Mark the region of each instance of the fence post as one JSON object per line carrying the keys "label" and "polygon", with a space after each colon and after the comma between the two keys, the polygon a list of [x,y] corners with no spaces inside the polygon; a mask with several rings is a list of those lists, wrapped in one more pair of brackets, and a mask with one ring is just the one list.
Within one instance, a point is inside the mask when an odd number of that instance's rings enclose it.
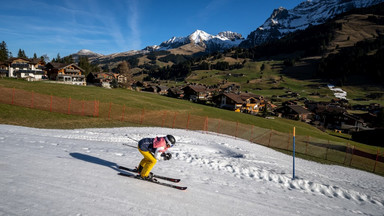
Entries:
{"label": "fence post", "polygon": [[99,107],[100,101],[98,99],[97,104],[97,117],[99,117]]}
{"label": "fence post", "polygon": [[204,129],[207,133],[208,129],[208,116],[206,116],[204,124]]}
{"label": "fence post", "polygon": [[377,148],[377,154],[375,164],[374,163],[373,173],[375,173],[375,168],[376,170],[377,163],[379,156],[379,148]]}
{"label": "fence post", "polygon": [[121,121],[125,121],[124,120],[125,106],[125,104],[124,104],[122,112]]}
{"label": "fence post", "polygon": [[188,114],[188,116],[186,128],[188,131],[189,127],[190,115],[191,114]]}
{"label": "fence post", "polygon": [[162,122],[162,126],[160,127],[164,127],[165,120],[167,113],[167,111],[164,111]]}
{"label": "fence post", "polygon": [[291,137],[291,133],[289,132],[288,140],[287,144],[287,148],[285,149],[289,150],[289,146]]}
{"label": "fence post", "polygon": [[327,156],[329,148],[330,142],[328,139],[328,144],[326,149],[325,160],[327,160]]}
{"label": "fence post", "polygon": [[84,108],[85,110],[84,100],[83,98],[81,102],[82,104],[81,115],[84,116],[85,111]]}
{"label": "fence post", "polygon": [[13,106],[14,102],[15,92],[15,88],[13,88],[12,95],[12,101],[11,103]]}
{"label": "fence post", "polygon": [[307,137],[306,147],[305,154],[307,155],[308,146],[310,138],[309,134]]}
{"label": "fence post", "polygon": [[96,100],[94,100],[94,110],[93,117],[97,116],[96,115]]}
{"label": "fence post", "polygon": [[221,120],[220,118],[218,123],[217,130],[218,135],[219,133],[220,126]]}
{"label": "fence post", "polygon": [[174,119],[173,118],[172,130],[174,127],[176,118],[177,112],[175,112]]}
{"label": "fence post", "polygon": [[31,103],[30,107],[33,108],[34,108],[34,91],[32,91],[31,94]]}
{"label": "fence post", "polygon": [[342,164],[345,164],[348,152],[349,147],[349,143],[347,143],[346,151],[345,154],[344,163]]}
{"label": "fence post", "polygon": [[144,119],[144,113],[145,111],[143,107],[141,115],[140,123],[142,126]]}
{"label": "fence post", "polygon": [[268,143],[268,147],[270,147],[271,139],[272,133],[272,129],[271,129]]}
{"label": "fence post", "polygon": [[237,138],[238,128],[238,126],[239,122],[237,120],[236,125],[235,137]]}
{"label": "fence post", "polygon": [[67,114],[70,115],[71,99],[71,97],[69,97],[68,102],[68,109]]}
{"label": "fence post", "polygon": [[52,109],[53,97],[54,96],[50,95],[50,112],[52,112]]}
{"label": "fence post", "polygon": [[108,118],[109,119],[110,119],[111,107],[112,103],[110,101],[109,105]]}
{"label": "fence post", "polygon": [[251,135],[249,140],[251,143],[251,141],[253,137],[253,135],[254,125],[252,125],[251,131]]}
{"label": "fence post", "polygon": [[351,166],[353,158],[355,147],[356,146],[353,146],[352,151],[351,159],[349,165],[350,166]]}

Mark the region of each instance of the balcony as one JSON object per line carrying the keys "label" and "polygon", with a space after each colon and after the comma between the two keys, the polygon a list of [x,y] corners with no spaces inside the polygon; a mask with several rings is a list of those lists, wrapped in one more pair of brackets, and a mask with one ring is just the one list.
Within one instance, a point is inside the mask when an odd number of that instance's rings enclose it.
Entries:
{"label": "balcony", "polygon": [[29,68],[29,64],[27,63],[15,63],[10,65],[12,66],[10,67],[17,68]]}
{"label": "balcony", "polygon": [[79,74],[82,72],[80,70],[72,69],[66,69],[65,68],[64,73],[69,74]]}

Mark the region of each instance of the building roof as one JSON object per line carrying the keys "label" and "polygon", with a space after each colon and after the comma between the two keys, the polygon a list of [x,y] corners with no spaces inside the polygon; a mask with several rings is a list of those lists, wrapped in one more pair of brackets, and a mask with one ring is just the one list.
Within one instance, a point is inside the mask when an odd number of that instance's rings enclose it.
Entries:
{"label": "building roof", "polygon": [[309,114],[312,113],[303,107],[298,105],[289,105],[288,107],[295,111],[296,113],[301,114]]}
{"label": "building roof", "polygon": [[82,71],[84,71],[84,69],[83,69],[76,64],[74,63],[61,63],[51,62],[46,65],[51,65],[52,67],[56,69],[60,69],[65,68],[72,65],[73,66],[77,68]]}
{"label": "building roof", "polygon": [[244,103],[244,101],[240,96],[240,95],[233,93],[223,93],[223,95],[233,100],[234,101],[236,102],[234,103],[240,103],[240,104]]}
{"label": "building roof", "polygon": [[156,87],[158,88],[162,91],[167,91],[169,88],[167,86],[163,86],[160,85]]}

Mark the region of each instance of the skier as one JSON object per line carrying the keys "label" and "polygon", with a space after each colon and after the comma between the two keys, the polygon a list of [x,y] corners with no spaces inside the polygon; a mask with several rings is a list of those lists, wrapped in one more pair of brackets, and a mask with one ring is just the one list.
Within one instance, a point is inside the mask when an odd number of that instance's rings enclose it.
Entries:
{"label": "skier", "polygon": [[170,160],[172,156],[171,153],[166,153],[169,147],[173,147],[176,142],[175,138],[171,135],[166,135],[165,137],[147,138],[142,138],[138,143],[138,148],[140,152],[144,157],[141,161],[136,171],[141,175],[137,177],[147,180],[153,180],[153,174],[150,172],[159,159]]}

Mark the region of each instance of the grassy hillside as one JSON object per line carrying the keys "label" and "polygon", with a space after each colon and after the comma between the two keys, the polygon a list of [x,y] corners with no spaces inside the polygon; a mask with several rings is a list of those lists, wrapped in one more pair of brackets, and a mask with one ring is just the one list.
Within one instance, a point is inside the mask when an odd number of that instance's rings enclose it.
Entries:
{"label": "grassy hillside", "polygon": [[[279,132],[288,133],[292,132],[292,128],[296,127],[297,134],[314,137],[326,140],[332,140],[338,142],[348,142],[344,139],[329,135],[307,124],[297,121],[279,118],[273,119],[268,119],[221,109],[213,107],[201,105],[184,100],[171,98],[150,93],[138,92],[122,89],[107,89],[95,87],[88,87],[56,84],[41,82],[29,82],[21,80],[9,79],[0,79],[0,86],[10,88],[21,89],[38,93],[81,100],[98,100],[101,102],[125,105],[129,107],[151,110],[165,110],[212,118],[216,118],[230,121],[253,125],[261,128],[272,129]],[[68,115],[37,110],[4,104],[0,104],[0,123],[5,124],[21,125],[42,128],[74,128],[134,126],[134,124],[119,121],[115,121],[99,118]]]}

